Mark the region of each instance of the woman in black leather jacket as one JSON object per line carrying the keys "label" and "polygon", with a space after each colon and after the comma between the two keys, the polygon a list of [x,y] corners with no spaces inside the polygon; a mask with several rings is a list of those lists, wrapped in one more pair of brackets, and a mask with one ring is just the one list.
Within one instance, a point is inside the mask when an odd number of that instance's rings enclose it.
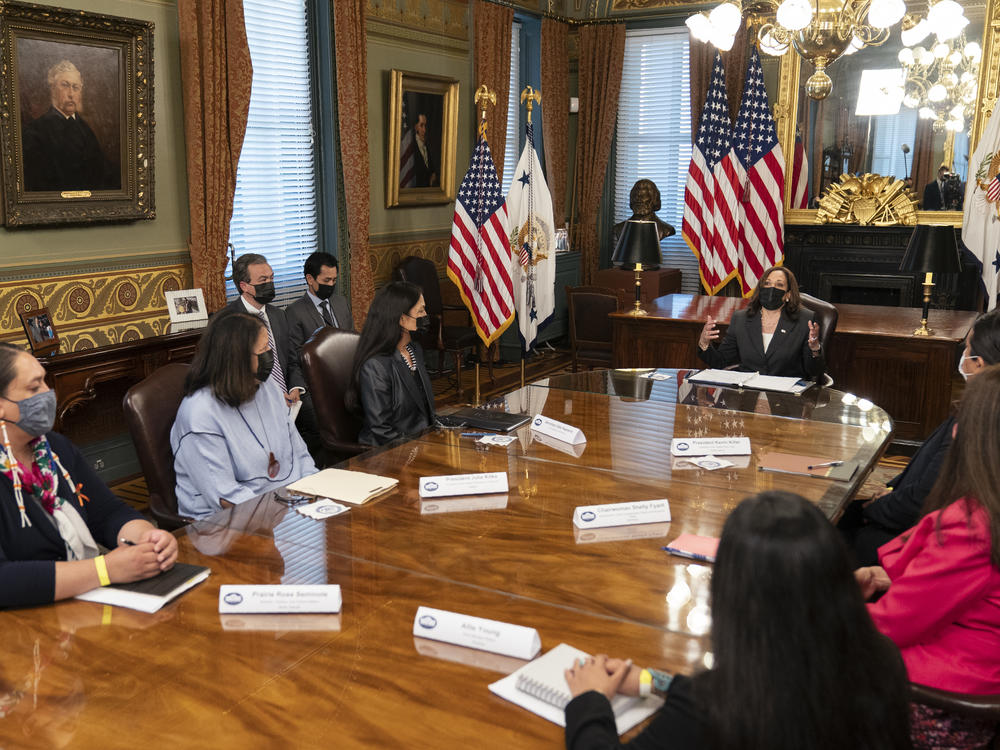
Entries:
{"label": "woman in black leather jacket", "polygon": [[410,338],[412,333],[426,331],[430,324],[420,286],[397,280],[383,287],[373,300],[356,350],[351,398],[360,400],[363,422],[358,442],[371,445],[383,445],[395,439],[413,436],[432,425],[435,414],[433,393],[421,346]]}

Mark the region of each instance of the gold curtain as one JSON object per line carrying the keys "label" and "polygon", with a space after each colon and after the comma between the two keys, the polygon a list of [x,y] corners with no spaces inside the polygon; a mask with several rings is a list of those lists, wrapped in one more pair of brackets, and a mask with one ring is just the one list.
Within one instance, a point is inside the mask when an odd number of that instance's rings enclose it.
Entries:
{"label": "gold curtain", "polygon": [[511,36],[514,11],[510,8],[479,0],[473,6],[475,34],[474,48],[475,64],[473,87],[477,89],[483,84],[496,93],[497,99],[496,105],[487,109],[487,138],[497,173],[504,185],[503,169],[507,124],[510,69]]}
{"label": "gold curtain", "polygon": [[207,309],[214,312],[225,304],[225,273],[230,222],[232,217],[238,164],[247,124],[252,78],[252,66],[246,34],[242,0],[178,0],[178,10],[190,224],[189,250],[191,255],[194,285],[203,290]]}
{"label": "gold curtain", "polygon": [[341,149],[340,159],[343,174],[349,244],[351,299],[353,316],[357,329],[361,329],[374,293],[374,285],[370,255],[369,232],[369,193],[370,187],[368,130],[367,65],[365,23],[366,0],[334,0],[333,6],[339,129]]}
{"label": "gold curtain", "polygon": [[541,60],[542,124],[547,182],[552,198],[554,226],[560,227],[566,224],[566,187],[568,176],[569,83],[568,24],[551,19],[544,18],[541,27]]}
{"label": "gold curtain", "polygon": [[600,238],[598,234],[597,220],[614,130],[624,57],[625,24],[583,26],[580,31],[579,88],[580,107],[575,169],[579,211],[579,228],[574,242],[582,253],[582,284],[591,284],[599,265]]}

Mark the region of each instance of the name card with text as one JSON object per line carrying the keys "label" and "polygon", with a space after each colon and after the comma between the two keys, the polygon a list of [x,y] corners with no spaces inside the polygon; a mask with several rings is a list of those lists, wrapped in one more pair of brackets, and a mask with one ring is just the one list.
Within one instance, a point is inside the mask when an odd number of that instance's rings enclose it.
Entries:
{"label": "name card with text", "polygon": [[432,499],[420,501],[420,515],[502,509],[507,508],[509,495],[505,493],[494,495],[482,495],[440,500]]}
{"label": "name card with text", "polygon": [[676,456],[708,456],[749,455],[751,451],[750,441],[748,437],[714,437],[710,438],[674,438],[671,442],[671,455]]}
{"label": "name card with text", "polygon": [[531,429],[536,432],[544,434],[561,441],[575,445],[586,442],[586,438],[581,430],[568,424],[551,419],[538,413],[531,422]]}
{"label": "name card with text", "polygon": [[483,650],[523,659],[533,659],[542,647],[537,629],[421,606],[415,615],[412,635],[456,645]]}
{"label": "name card with text", "polygon": [[424,477],[419,480],[419,495],[423,498],[430,498],[467,495],[506,493],[509,489],[507,473],[503,472],[490,472],[486,473],[477,473]]}
{"label": "name card with text", "polygon": [[577,507],[574,512],[573,523],[578,528],[596,528],[667,522],[671,520],[668,499],[656,499],[654,500],[583,506]]}
{"label": "name card with text", "polygon": [[315,585],[239,585],[225,584],[220,587],[219,602],[219,612],[223,614],[338,613],[342,609],[342,598],[340,586],[335,584]]}
{"label": "name card with text", "polygon": [[561,452],[579,458],[583,454],[586,449],[586,442],[576,444],[572,444],[559,439],[554,438],[547,434],[533,430],[530,434],[532,442],[537,442]]}

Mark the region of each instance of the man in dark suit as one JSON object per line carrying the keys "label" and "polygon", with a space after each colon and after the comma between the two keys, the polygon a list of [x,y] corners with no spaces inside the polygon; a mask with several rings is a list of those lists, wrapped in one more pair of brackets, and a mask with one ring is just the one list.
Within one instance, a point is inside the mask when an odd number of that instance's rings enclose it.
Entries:
{"label": "man in dark suit", "polygon": [[923,197],[922,206],[922,210],[941,210],[945,207],[944,194],[944,180],[949,168],[945,165],[941,165],[938,171],[937,179],[932,181],[925,186]]}
{"label": "man in dark suit", "polygon": [[80,72],[72,62],[63,60],[50,67],[47,77],[52,105],[47,112],[24,126],[22,134],[22,148],[25,188],[29,191],[55,191],[121,189],[121,175],[108,161],[92,129],[82,118],[83,82]]}
{"label": "man in dark suit", "polygon": [[433,187],[439,184],[436,161],[430,151],[429,146],[426,141],[427,117],[423,113],[417,115],[417,120],[413,127],[415,137],[414,140],[417,150],[414,161],[415,187]]}
{"label": "man in dark suit", "polygon": [[297,354],[293,357],[289,341],[289,329],[284,310],[271,304],[275,296],[273,270],[264,256],[252,252],[240,256],[233,263],[233,282],[242,295],[228,304],[226,310],[248,313],[260,317],[267,326],[270,344],[275,356],[275,364],[270,376],[282,390],[289,406],[299,401],[305,390],[305,384],[299,364]]}
{"label": "man in dark suit", "polygon": [[[301,351],[303,346],[318,329],[328,326],[353,330],[353,322],[347,299],[342,295],[334,293],[339,271],[338,259],[330,253],[314,252],[305,261],[304,274],[308,289],[302,297],[287,307],[285,312],[289,327],[289,341],[291,354],[301,366]],[[322,447],[318,426],[311,398],[304,394],[303,404],[296,421],[296,426],[315,460],[320,464]]]}

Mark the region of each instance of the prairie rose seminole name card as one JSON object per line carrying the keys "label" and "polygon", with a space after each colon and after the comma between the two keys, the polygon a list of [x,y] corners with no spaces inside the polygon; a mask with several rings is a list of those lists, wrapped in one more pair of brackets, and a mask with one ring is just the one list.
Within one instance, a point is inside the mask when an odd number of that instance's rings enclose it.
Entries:
{"label": "prairie rose seminole name card", "polygon": [[225,584],[220,587],[219,602],[219,613],[224,614],[234,614],[323,613],[339,613],[342,606],[341,586],[334,584],[310,585],[283,585]]}

